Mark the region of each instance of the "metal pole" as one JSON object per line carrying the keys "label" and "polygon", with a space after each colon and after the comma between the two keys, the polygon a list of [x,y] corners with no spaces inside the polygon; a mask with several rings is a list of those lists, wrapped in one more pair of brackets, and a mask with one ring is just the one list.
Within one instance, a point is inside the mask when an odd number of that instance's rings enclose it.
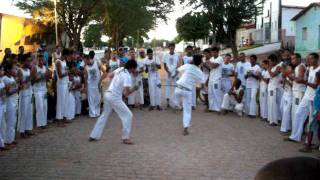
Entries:
{"label": "metal pole", "polygon": [[60,44],[58,42],[58,27],[57,12],[57,0],[54,0],[54,6],[55,20],[55,31],[56,45]]}

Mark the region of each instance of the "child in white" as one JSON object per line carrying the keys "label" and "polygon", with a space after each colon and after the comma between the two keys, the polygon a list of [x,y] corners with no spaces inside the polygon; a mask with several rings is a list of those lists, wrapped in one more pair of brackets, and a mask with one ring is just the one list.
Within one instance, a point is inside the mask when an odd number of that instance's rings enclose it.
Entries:
{"label": "child in white", "polygon": [[32,93],[31,76],[31,72],[29,68],[31,60],[31,56],[27,54],[25,54],[22,61],[23,67],[19,69],[18,74],[20,82],[19,81],[20,86],[19,97],[18,120],[18,131],[24,139],[27,135],[33,135],[31,131],[32,131],[33,127],[33,112]]}
{"label": "child in white", "polygon": [[223,110],[232,111],[236,112],[239,116],[242,116],[243,108],[244,106],[243,101],[244,91],[241,85],[241,81],[239,79],[235,79],[235,80],[232,87],[229,92],[225,94],[223,99],[221,107]]}
{"label": "child in white", "polygon": [[100,114],[101,94],[101,86],[100,88],[101,77],[100,64],[87,56],[85,56],[86,63],[85,72],[85,86],[87,91],[87,95],[89,107],[89,115],[91,118],[98,117]]}
{"label": "child in white", "polygon": [[260,115],[262,119],[262,120],[267,121],[268,117],[268,84],[270,79],[270,75],[267,69],[269,68],[269,62],[268,60],[264,60],[262,63],[262,69],[263,69],[261,73],[260,88],[259,98],[260,106]]}
{"label": "child in white", "polygon": [[104,95],[104,109],[102,115],[98,118],[94,128],[91,133],[89,140],[92,141],[100,139],[102,135],[105,126],[111,114],[112,110],[116,112],[120,118],[122,122],[122,135],[123,143],[128,144],[132,144],[129,139],[130,134],[131,130],[132,117],[132,113],[123,101],[123,95],[127,96],[139,88],[137,86],[132,89],[128,89],[131,87],[131,77],[130,73],[136,73],[137,64],[135,60],[130,60],[125,64],[125,68],[120,68],[114,71],[111,75],[113,77],[110,85],[108,89]]}
{"label": "child in white", "polygon": [[69,90],[67,94],[67,109],[66,114],[65,116],[67,121],[65,122],[71,123],[71,122],[75,117],[75,100],[74,91],[73,93],[75,86],[74,76],[74,72],[71,68],[69,75],[69,81],[68,88]]}
{"label": "child in white", "polygon": [[234,65],[230,63],[231,61],[231,56],[230,54],[226,54],[224,59],[224,63],[222,65],[222,74],[221,83],[221,87],[223,94],[225,94],[229,92],[232,86],[232,81],[231,77],[234,76]]}
{"label": "child in white", "polygon": [[175,48],[175,46],[174,44],[170,44],[169,47],[170,52],[164,56],[164,66],[167,73],[166,84],[166,95],[167,105],[169,108],[170,104],[170,103],[174,102],[174,97],[172,97],[172,92],[173,86],[177,85],[176,84],[177,78],[177,70],[180,57],[180,55],[174,52]]}
{"label": "child in white", "polygon": [[15,78],[16,77],[17,69],[16,65],[12,63],[7,63],[5,69],[5,75],[2,80],[7,88],[6,94],[5,105],[6,112],[5,113],[5,120],[6,128],[4,140],[6,144],[10,145],[15,143],[16,124],[17,116],[17,109],[18,89],[18,85]]}
{"label": "child in white", "polygon": [[161,110],[160,105],[161,107],[161,87],[158,85],[162,83],[161,82],[160,78],[159,69],[161,69],[161,64],[160,59],[157,58],[153,56],[153,51],[152,49],[148,49],[147,52],[147,58],[145,62],[147,68],[148,76],[149,93],[150,99],[150,110],[153,110],[156,106],[158,110]]}
{"label": "child in white", "polygon": [[32,74],[32,78],[34,83],[33,88],[34,92],[35,100],[36,113],[37,127],[44,128],[46,127],[47,123],[47,112],[48,108],[47,99],[47,89],[46,85],[47,75],[47,70],[45,66],[44,65],[44,60],[42,55],[38,55],[38,63],[33,69]]}
{"label": "child in white", "polygon": [[292,70],[291,66],[285,66],[285,65],[282,67],[283,85],[284,92],[281,99],[281,104],[280,106],[282,114],[282,118],[280,131],[284,133],[289,132],[287,131],[291,130],[291,123],[292,125],[291,118],[291,113],[292,95],[292,82],[290,78],[292,74]]}
{"label": "child in white", "polygon": [[133,86],[139,86],[139,89],[128,96],[128,105],[130,105],[134,107],[137,102],[141,108],[144,104],[143,84],[142,77],[142,73],[144,72],[145,60],[141,59],[137,61],[138,67],[138,73],[136,74],[131,74],[131,77]]}
{"label": "child in white", "polygon": [[246,83],[245,74],[247,70],[251,65],[250,63],[246,61],[246,55],[244,53],[240,53],[239,55],[239,59],[240,61],[236,64],[235,75],[236,73],[235,78],[240,79],[241,81],[242,86],[245,87]]}
{"label": "child in white", "polygon": [[292,130],[290,138],[288,139],[295,141],[301,141],[301,137],[303,132],[304,124],[304,123],[308,116],[309,116],[309,122],[312,122],[313,104],[313,100],[314,100],[316,84],[315,80],[316,78],[315,74],[319,71],[320,71],[320,67],[318,64],[319,58],[318,54],[314,53],[311,53],[307,58],[307,62],[308,62],[310,66],[308,70],[309,71],[308,80],[306,84],[307,88],[301,102],[298,107],[296,111],[295,118],[295,122],[294,120]]}
{"label": "child in white", "polygon": [[198,55],[195,55],[193,59],[193,63],[195,64],[186,64],[178,68],[178,73],[182,73],[180,78],[177,82],[177,86],[175,90],[175,96],[178,100],[179,106],[181,101],[182,101],[183,113],[183,119],[184,135],[188,135],[188,129],[190,126],[191,121],[192,103],[192,88],[198,83],[202,82],[203,76],[203,74],[201,70],[198,66],[201,64],[202,60],[202,56]]}
{"label": "child in white", "polygon": [[221,108],[222,98],[223,98],[223,94],[221,90],[221,85],[222,69],[223,59],[220,55],[219,57],[219,52],[218,48],[212,48],[211,53],[213,56],[210,60],[209,65],[211,69],[210,72],[208,90],[209,110],[211,111],[220,112]]}
{"label": "child in white", "polygon": [[76,74],[74,75],[73,80],[75,85],[73,93],[74,94],[75,102],[75,115],[80,115],[81,113],[82,105],[81,92],[82,86],[81,82],[81,78],[78,71],[76,69]]}
{"label": "child in white", "polygon": [[245,74],[246,84],[245,97],[246,95],[245,102],[245,111],[249,116],[254,117],[257,115],[257,104],[256,99],[259,86],[259,78],[261,73],[261,69],[259,65],[257,63],[256,65],[257,57],[258,56],[252,55],[250,57],[250,67],[248,67]]}
{"label": "child in white", "polygon": [[281,75],[281,68],[282,64],[277,62],[279,61],[278,60],[276,55],[270,55],[268,58],[270,62],[270,65],[268,71],[270,75],[271,78],[270,78],[268,86],[268,123],[269,121],[270,125],[275,126],[278,124],[278,111],[279,111],[277,103],[277,89],[280,85]]}

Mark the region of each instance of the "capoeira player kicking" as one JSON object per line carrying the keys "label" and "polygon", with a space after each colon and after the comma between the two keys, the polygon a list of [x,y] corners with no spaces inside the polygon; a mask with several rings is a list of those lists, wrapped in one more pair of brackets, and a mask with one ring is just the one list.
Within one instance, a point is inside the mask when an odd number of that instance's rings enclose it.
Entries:
{"label": "capoeira player kicking", "polygon": [[193,55],[193,60],[191,64],[186,64],[182,66],[177,69],[178,73],[181,75],[179,81],[178,79],[177,84],[175,90],[175,96],[177,99],[177,104],[179,107],[182,100],[183,114],[183,126],[184,128],[183,135],[187,135],[189,134],[188,129],[190,126],[191,120],[192,104],[193,106],[192,97],[192,89],[197,83],[201,83],[203,79],[203,73],[199,67],[198,67],[202,62],[202,56],[200,55]]}
{"label": "capoeira player kicking", "polygon": [[122,139],[124,144],[134,144],[130,139],[131,126],[132,122],[132,113],[127,106],[123,101],[123,94],[126,98],[133,92],[139,89],[139,86],[135,86],[131,89],[131,77],[130,73],[135,74],[137,73],[137,62],[133,60],[129,60],[125,65],[125,67],[118,68],[114,72],[110,74],[110,78],[113,78],[108,89],[104,95],[104,108],[103,112],[99,118],[98,118],[93,130],[90,135],[89,141],[95,141],[100,139],[106,124],[111,114],[112,110],[116,112],[120,118],[122,122]]}

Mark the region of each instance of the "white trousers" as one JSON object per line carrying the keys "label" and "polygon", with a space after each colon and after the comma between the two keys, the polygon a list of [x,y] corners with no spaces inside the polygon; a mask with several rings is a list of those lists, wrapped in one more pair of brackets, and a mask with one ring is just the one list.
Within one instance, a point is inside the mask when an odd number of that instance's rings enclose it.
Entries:
{"label": "white trousers", "polygon": [[166,99],[168,99],[172,101],[173,100],[175,99],[172,97],[174,92],[172,91],[174,91],[174,87],[172,87],[176,85],[177,78],[167,77],[166,82],[166,86],[167,84],[166,89]]}
{"label": "white trousers", "polygon": [[221,90],[221,81],[213,82],[209,81],[208,90],[209,109],[210,110],[214,111],[218,111],[218,113],[221,109],[221,107],[223,96],[223,94]]}
{"label": "white trousers", "polygon": [[230,78],[222,78],[221,81],[221,89],[223,94],[225,94],[229,92],[232,87],[232,82]]}
{"label": "white trousers", "polygon": [[32,94],[25,94],[22,92],[20,92],[19,96],[19,100],[18,119],[18,132],[23,133],[25,133],[25,131],[31,131],[33,128],[33,107],[32,98]]}
{"label": "white trousers", "polygon": [[246,114],[253,116],[256,116],[257,114],[257,104],[256,100],[258,89],[256,88],[246,88],[246,91],[245,96],[246,94],[245,101],[245,110]]}
{"label": "white trousers", "polygon": [[292,130],[291,134],[290,139],[297,141],[301,141],[301,137],[304,129],[304,124],[308,116],[309,116],[309,122],[312,122],[313,115],[312,117],[313,109],[313,101],[303,98],[296,111],[295,117],[295,121],[293,121],[292,126]]}
{"label": "white trousers", "polygon": [[101,97],[100,91],[98,87],[88,87],[87,89],[89,109],[89,116],[93,118],[96,117],[98,117],[100,114]]}
{"label": "white trousers", "polygon": [[64,120],[62,119],[66,116],[66,112],[67,108],[66,106],[68,102],[67,101],[68,98],[67,98],[69,90],[68,88],[68,84],[64,83],[57,83],[57,95],[56,112],[56,119],[59,120]]}
{"label": "white trousers", "polygon": [[120,118],[122,122],[122,139],[128,139],[130,136],[132,121],[132,117],[133,117],[132,113],[123,101],[122,98],[116,97],[110,92],[106,92],[104,96],[104,109],[100,117],[98,118],[96,123],[90,135],[90,137],[96,139],[100,139],[101,137],[106,124],[113,110],[117,113]]}
{"label": "white trousers", "polygon": [[4,147],[4,142],[5,144],[4,140],[5,126],[4,127],[5,123],[5,102],[0,101],[0,147]]}
{"label": "white trousers", "polygon": [[282,112],[283,114],[281,107],[280,108],[281,102],[281,101],[284,91],[285,90],[281,87],[282,88],[277,88],[276,95],[276,100],[278,112],[277,111],[278,115],[278,120],[282,120]]}
{"label": "white trousers", "polygon": [[196,107],[197,102],[196,91],[196,87],[195,85],[192,89],[192,106],[195,107]]}
{"label": "white trousers", "polygon": [[36,116],[37,127],[47,126],[47,111],[48,107],[47,100],[47,91],[36,91],[35,89],[34,94],[35,98]]}
{"label": "white trousers", "polygon": [[260,89],[259,97],[260,101],[259,99],[260,107],[260,114],[261,118],[266,119],[268,118],[268,93],[267,89]]}
{"label": "white trousers", "polygon": [[233,111],[237,113],[241,116],[243,111],[243,105],[244,107],[243,103],[238,103],[235,98],[227,93],[226,93],[223,98],[222,105],[221,104],[221,109]]}
{"label": "white trousers", "polygon": [[17,95],[12,95],[6,98],[6,107],[5,120],[6,128],[5,143],[10,144],[15,140],[16,127],[17,115]]}
{"label": "white trousers", "polygon": [[81,114],[82,102],[81,97],[81,93],[78,89],[77,91],[74,91],[75,105],[75,113],[76,115],[80,115]]}
{"label": "white trousers", "polygon": [[176,98],[177,102],[177,103],[181,104],[182,102],[183,112],[183,127],[185,128],[189,128],[191,125],[192,106],[192,91],[183,90],[179,88],[175,88],[175,92],[174,94]]}
{"label": "white trousers", "polygon": [[296,116],[295,117],[296,111],[299,105],[302,100],[304,93],[305,92],[293,92],[292,105],[292,111],[291,115],[292,119],[292,123],[296,121],[295,120]]}
{"label": "white trousers", "polygon": [[276,89],[270,89],[272,90],[268,90],[268,121],[270,124],[273,123],[278,124],[278,114],[279,108],[278,110],[277,100]]}
{"label": "white trousers", "polygon": [[291,114],[292,98],[292,94],[290,93],[284,92],[281,101],[281,103],[282,119],[280,131],[283,132],[289,132],[287,131],[291,130],[292,123],[291,118]]}
{"label": "white trousers", "polygon": [[155,76],[149,76],[148,79],[149,90],[150,104],[152,106],[160,106],[161,104],[161,87],[160,89],[157,85],[161,83],[160,80],[160,79],[159,75]]}
{"label": "white trousers", "polygon": [[141,105],[145,104],[144,103],[144,95],[143,84],[141,80],[141,85],[140,85],[138,90],[135,91],[128,96],[128,104],[131,105],[135,105],[137,103]]}
{"label": "white trousers", "polygon": [[66,107],[67,109],[66,114],[65,116],[67,120],[73,120],[75,116],[75,98],[73,92],[74,91],[70,91],[69,93],[68,91],[67,100],[67,107]]}

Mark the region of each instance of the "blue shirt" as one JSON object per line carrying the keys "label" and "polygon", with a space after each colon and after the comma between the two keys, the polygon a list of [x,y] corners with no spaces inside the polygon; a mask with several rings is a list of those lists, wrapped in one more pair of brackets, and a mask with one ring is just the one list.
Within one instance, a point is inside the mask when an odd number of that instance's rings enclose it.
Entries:
{"label": "blue shirt", "polygon": [[120,62],[124,64],[128,62],[129,58],[128,60],[128,57],[124,56],[119,58],[120,61],[122,61]]}
{"label": "blue shirt", "polygon": [[315,93],[314,103],[313,101],[314,105],[314,113],[316,113],[320,112],[320,86],[318,86]]}

